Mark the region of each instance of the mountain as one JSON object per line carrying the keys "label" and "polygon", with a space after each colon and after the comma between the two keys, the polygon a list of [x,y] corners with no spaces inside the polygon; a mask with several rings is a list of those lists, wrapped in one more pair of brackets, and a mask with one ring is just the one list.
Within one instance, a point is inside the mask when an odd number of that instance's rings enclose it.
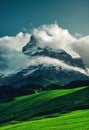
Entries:
{"label": "mountain", "polygon": [[[73,58],[73,57],[64,50],[60,49],[55,49],[47,47],[42,47],[34,36],[31,36],[31,38],[27,45],[23,47],[22,52],[28,59],[29,60],[29,64],[26,68],[21,70],[18,72],[17,73],[6,76],[4,76],[0,78],[0,84],[1,86],[5,85],[10,86],[17,88],[24,86],[28,86],[31,87],[32,85],[33,84],[37,86],[37,90],[39,84],[39,88],[43,90],[52,84],[58,85],[61,86],[65,86],[70,83],[72,82],[79,81],[84,81],[84,82],[89,80],[89,77],[86,65],[83,62],[82,58],[80,57]],[[33,88],[34,90],[34,87]],[[36,90],[36,87],[35,88]]]}
{"label": "mountain", "polygon": [[[35,59],[37,58],[35,65],[33,65],[31,70],[33,70],[34,71],[30,71],[26,73],[25,72],[25,76],[30,76],[31,74],[31,79],[33,76],[33,80],[36,82],[44,84],[46,83],[48,86],[51,83],[56,83],[63,86],[73,81],[80,80],[87,80],[89,79],[86,65],[83,62],[82,58],[80,57],[73,58],[72,56],[65,51],[61,49],[55,49],[47,47],[44,47],[40,46],[40,45],[34,36],[31,36],[31,39],[25,47],[24,46],[22,52],[26,55],[27,55],[29,59],[31,58]],[[40,58],[40,63],[39,61]],[[30,74],[28,73],[31,72]]]}

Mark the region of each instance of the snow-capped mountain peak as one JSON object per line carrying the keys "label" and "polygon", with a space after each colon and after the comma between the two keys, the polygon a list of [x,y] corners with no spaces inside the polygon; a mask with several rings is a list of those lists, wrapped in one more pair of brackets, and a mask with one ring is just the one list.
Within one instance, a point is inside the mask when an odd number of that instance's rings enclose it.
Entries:
{"label": "snow-capped mountain peak", "polygon": [[45,86],[50,85],[51,81],[56,83],[57,84],[61,85],[65,85],[73,81],[81,80],[86,81],[84,80],[89,80],[89,77],[88,70],[83,62],[82,58],[80,57],[73,58],[71,55],[64,50],[62,49],[53,48],[45,46],[40,46],[40,45],[37,39],[33,36],[31,36],[31,38],[29,42],[23,47],[22,52],[23,56],[27,57],[26,58],[25,62],[23,62],[27,65],[21,69],[16,73],[6,76],[8,77],[1,78],[0,83],[1,84],[5,84],[5,82],[9,85],[16,86],[20,87],[19,86],[28,84],[32,83],[39,84]]}

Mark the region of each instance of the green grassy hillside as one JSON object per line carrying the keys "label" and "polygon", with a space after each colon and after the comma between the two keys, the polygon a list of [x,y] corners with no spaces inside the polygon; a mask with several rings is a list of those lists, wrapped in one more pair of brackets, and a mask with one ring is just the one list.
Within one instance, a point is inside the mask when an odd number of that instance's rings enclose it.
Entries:
{"label": "green grassy hillside", "polygon": [[89,128],[89,110],[76,110],[78,111],[71,112],[67,114],[63,114],[62,116],[53,118],[49,118],[40,120],[25,122],[20,123],[16,124],[12,124],[8,125],[5,126],[0,128],[0,130],[88,130]]}
{"label": "green grassy hillside", "polygon": [[[65,120],[62,118],[66,117],[68,114],[66,116],[66,113],[69,113],[71,114],[72,111],[79,110],[87,109],[89,108],[89,87],[83,87],[79,88],[69,89],[58,90],[54,90],[43,92],[36,94],[25,96],[19,97],[17,98],[13,101],[6,103],[1,103],[0,106],[0,122],[1,126],[6,125],[9,123],[18,123],[20,122],[38,119],[40,119],[42,123],[42,121],[41,119],[50,117],[49,118],[49,125],[51,122],[51,117],[53,122],[53,120],[60,120],[58,119],[61,118],[63,119],[61,120]],[[35,122],[30,122],[33,128],[33,125],[35,127]],[[41,123],[41,124],[37,126],[38,128],[36,129],[33,130],[35,130],[39,129],[40,125],[42,125]],[[70,118],[71,119],[67,118],[72,121],[72,120],[73,119],[70,114]],[[43,122],[46,123],[46,118]],[[81,111],[78,111],[78,113],[81,113]],[[56,121],[53,126],[55,127],[55,126]],[[89,113],[88,109],[86,112]],[[53,118],[53,117],[57,117],[54,119]],[[61,125],[60,122],[59,125]],[[22,130],[21,127],[19,130],[21,129]],[[38,122],[40,122],[39,120]],[[22,125],[24,125],[23,123]],[[66,125],[65,127],[67,127]],[[47,129],[49,129],[48,127]],[[79,120],[80,122],[80,119]],[[78,123],[78,120],[77,121]]]}

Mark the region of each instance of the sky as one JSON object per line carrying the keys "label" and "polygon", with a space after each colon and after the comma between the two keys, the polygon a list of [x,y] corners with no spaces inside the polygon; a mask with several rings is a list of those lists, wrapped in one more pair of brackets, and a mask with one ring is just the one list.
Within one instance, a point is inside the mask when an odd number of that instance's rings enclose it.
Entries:
{"label": "sky", "polygon": [[85,36],[89,34],[89,0],[0,0],[0,37],[7,36],[5,35],[12,36],[13,36],[20,32],[31,32],[31,30],[45,24],[51,24],[55,22],[56,21],[60,27],[68,29],[71,34],[79,33]]}

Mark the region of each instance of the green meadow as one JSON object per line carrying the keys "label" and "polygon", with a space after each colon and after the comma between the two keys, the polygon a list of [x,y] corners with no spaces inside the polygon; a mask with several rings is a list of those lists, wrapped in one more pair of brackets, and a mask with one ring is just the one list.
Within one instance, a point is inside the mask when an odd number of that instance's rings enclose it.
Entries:
{"label": "green meadow", "polygon": [[12,101],[5,103],[0,103],[0,130],[72,130],[88,130],[89,128],[89,87],[85,86],[86,87],[82,87],[70,89],[66,89],[52,90],[34,94],[20,97],[18,97],[13,101]]}

